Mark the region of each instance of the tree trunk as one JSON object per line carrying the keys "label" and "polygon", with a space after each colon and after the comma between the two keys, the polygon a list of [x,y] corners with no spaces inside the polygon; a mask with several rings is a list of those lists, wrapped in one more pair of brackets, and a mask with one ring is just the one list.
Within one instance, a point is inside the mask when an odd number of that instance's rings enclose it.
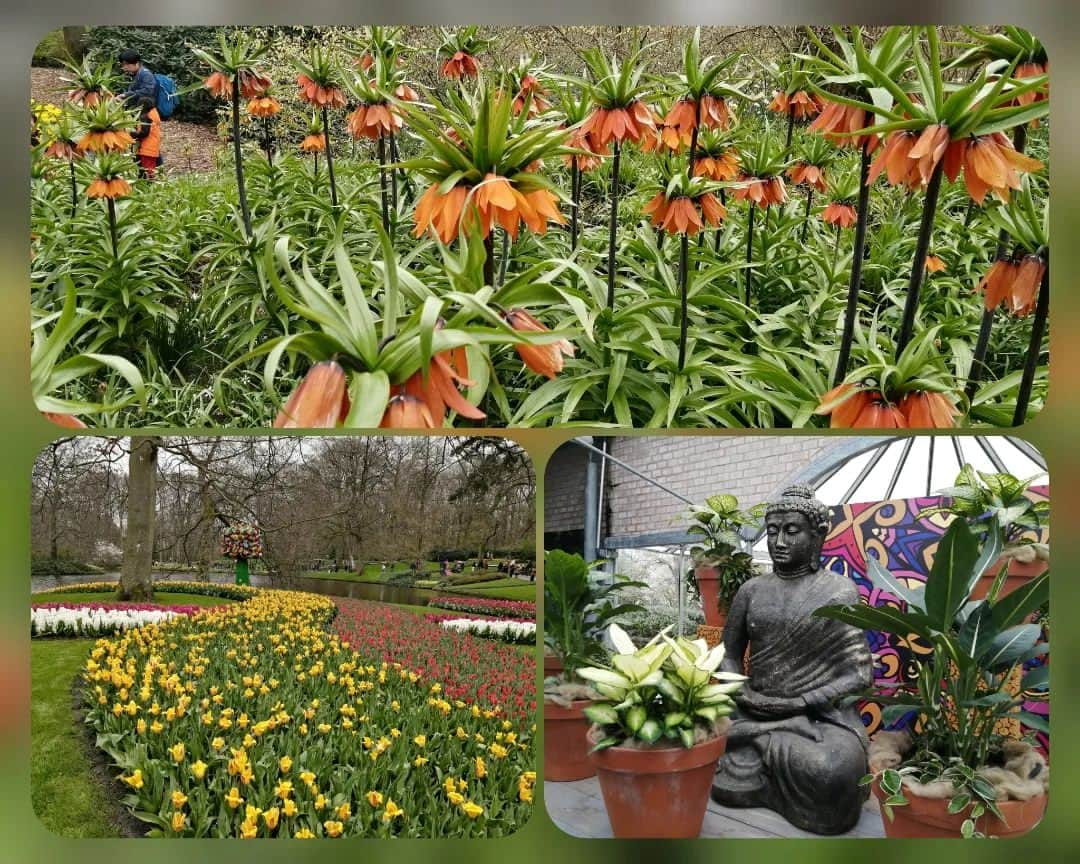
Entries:
{"label": "tree trunk", "polygon": [[153,599],[152,571],[155,521],[157,458],[160,438],[155,436],[132,437],[132,448],[129,461],[127,520],[122,546],[123,552],[118,599],[139,602],[147,602]]}
{"label": "tree trunk", "polygon": [[86,52],[87,47],[86,40],[86,36],[88,28],[84,26],[61,27],[65,49],[73,61],[81,61]]}

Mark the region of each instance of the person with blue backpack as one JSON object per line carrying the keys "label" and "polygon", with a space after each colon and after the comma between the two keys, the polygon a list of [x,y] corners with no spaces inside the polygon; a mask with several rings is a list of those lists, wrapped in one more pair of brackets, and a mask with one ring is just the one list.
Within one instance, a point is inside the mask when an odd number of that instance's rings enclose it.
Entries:
{"label": "person with blue backpack", "polygon": [[119,58],[120,66],[124,73],[133,79],[127,88],[120,97],[128,107],[140,105],[143,99],[149,99],[154,102],[158,113],[162,120],[170,118],[179,103],[175,82],[167,75],[153,72],[143,64],[140,54],[131,48],[120,52]]}

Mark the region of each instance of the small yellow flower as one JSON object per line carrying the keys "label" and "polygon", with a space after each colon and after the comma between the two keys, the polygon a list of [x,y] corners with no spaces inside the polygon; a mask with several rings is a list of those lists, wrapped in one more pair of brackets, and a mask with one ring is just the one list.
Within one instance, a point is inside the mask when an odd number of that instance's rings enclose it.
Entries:
{"label": "small yellow flower", "polygon": [[298,812],[296,804],[292,798],[286,800],[282,806],[282,814],[287,817],[292,817]]}
{"label": "small yellow flower", "polygon": [[372,790],[366,793],[366,799],[370,806],[374,808],[382,807],[383,797],[381,793]]}
{"label": "small yellow flower", "polygon": [[313,832],[309,829],[305,827],[299,830],[292,836],[296,839],[313,839],[315,836]]}
{"label": "small yellow flower", "polygon": [[179,810],[183,808],[188,801],[188,797],[180,790],[174,790],[171,795],[171,802],[174,810]]}
{"label": "small yellow flower", "polygon": [[344,825],[339,821],[333,821],[329,820],[322,823],[327,835],[328,836],[334,838],[341,836]]}
{"label": "small yellow flower", "polygon": [[309,787],[313,785],[316,778],[316,776],[313,772],[305,770],[299,775],[302,782]]}
{"label": "small yellow flower", "polygon": [[171,825],[173,832],[178,833],[184,830],[187,820],[185,814],[181,812],[175,812],[172,814]]}
{"label": "small yellow flower", "polygon": [[460,806],[465,800],[464,796],[455,791],[449,791],[447,795],[448,799],[453,806]]}
{"label": "small yellow flower", "polygon": [[142,788],[144,784],[142,773],[140,769],[136,769],[130,776],[122,776],[121,780],[133,788],[138,790]]}
{"label": "small yellow flower", "polygon": [[262,813],[265,824],[269,830],[273,830],[277,827],[280,815],[279,808],[275,806]]}
{"label": "small yellow flower", "polygon": [[258,826],[256,822],[245,820],[240,824],[240,835],[242,839],[252,839],[256,837],[258,832]]}
{"label": "small yellow flower", "polygon": [[503,759],[507,757],[509,752],[506,748],[498,744],[493,744],[489,746],[489,751],[494,758],[499,759]]}
{"label": "small yellow flower", "polygon": [[330,724],[322,723],[318,725],[318,731],[324,734],[329,732],[332,728]]}
{"label": "small yellow flower", "polygon": [[151,724],[150,731],[155,734],[160,734],[164,728],[163,724],[156,720]]}
{"label": "small yellow flower", "polygon": [[196,780],[201,781],[204,777],[208,766],[200,760],[197,760],[191,767],[191,771]]}
{"label": "small yellow flower", "polygon": [[291,758],[286,755],[279,760],[279,768],[282,774],[286,774],[290,772],[293,763]]}
{"label": "small yellow flower", "polygon": [[476,756],[474,762],[474,769],[477,778],[482,779],[487,776],[486,764],[481,756]]}
{"label": "small yellow flower", "polygon": [[483,814],[484,811],[482,807],[471,801],[467,801],[465,804],[461,805],[461,809],[469,819],[474,819]]}
{"label": "small yellow flower", "polygon": [[230,789],[224,800],[230,808],[235,810],[240,804],[244,803],[245,799],[240,795],[237,787],[233,786]]}
{"label": "small yellow flower", "polygon": [[145,735],[147,728],[147,724],[145,720],[140,718],[137,722],[136,726],[136,730],[139,735]]}
{"label": "small yellow flower", "polygon": [[185,757],[185,746],[183,742],[179,742],[168,750],[169,753],[174,762],[179,763],[183,761]]}
{"label": "small yellow flower", "polygon": [[347,820],[351,815],[351,805],[349,802],[345,802],[337,808],[336,813],[338,819]]}
{"label": "small yellow flower", "polygon": [[401,708],[400,704],[397,700],[393,700],[390,704],[391,710],[395,712],[399,712]]}
{"label": "small yellow flower", "polygon": [[468,735],[462,727],[458,726],[456,730],[455,734],[457,738],[463,740],[468,738]]}
{"label": "small yellow flower", "polygon": [[421,767],[429,761],[426,757],[417,757],[413,762],[414,767]]}
{"label": "small yellow flower", "polygon": [[221,750],[224,746],[225,743],[223,738],[219,737],[215,737],[211,742],[212,749],[217,750]]}
{"label": "small yellow flower", "polygon": [[386,808],[382,817],[382,821],[389,822],[396,818],[400,817],[404,815],[404,811],[395,804],[392,799],[389,799],[386,804]]}
{"label": "small yellow flower", "polygon": [[286,780],[280,780],[275,789],[275,795],[283,799],[288,799],[293,791],[292,781]]}
{"label": "small yellow flower", "polygon": [[419,747],[426,747],[426,735],[418,735],[414,737],[413,742],[415,744]]}
{"label": "small yellow flower", "polygon": [[400,730],[396,728],[393,728],[390,730],[390,734],[393,739],[399,738],[402,734]]}
{"label": "small yellow flower", "polygon": [[320,810],[325,809],[326,805],[326,800],[324,795],[320,793],[316,798],[314,802],[314,806],[316,810]]}

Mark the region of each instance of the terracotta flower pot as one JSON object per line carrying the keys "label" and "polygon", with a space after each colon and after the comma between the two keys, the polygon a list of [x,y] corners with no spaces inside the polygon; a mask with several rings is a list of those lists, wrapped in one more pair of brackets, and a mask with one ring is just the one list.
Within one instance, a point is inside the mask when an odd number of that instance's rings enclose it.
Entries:
{"label": "terracotta flower pot", "polygon": [[991,565],[977,583],[972,591],[971,599],[980,600],[986,597],[1002,565],[1008,560],[1008,568],[1006,577],[998,598],[1003,597],[1018,588],[1045,572],[1049,565],[1048,561],[1039,559],[1029,562],[1018,561],[1014,558],[999,558]]}
{"label": "terracotta flower pot", "polygon": [[[883,815],[883,821],[886,838],[957,838],[961,836],[961,826],[967,817],[964,813],[950,815],[947,811],[948,799],[925,798],[914,795],[905,788],[904,795],[910,801],[907,805],[892,807],[893,817],[891,821]],[[1043,795],[1026,801],[998,801],[998,807],[1005,818],[1005,822],[988,812],[976,822],[976,829],[987,836],[1005,838],[1019,836],[1029,832],[1041,819],[1047,806],[1047,796]],[[875,779],[872,789],[880,803],[889,796]]]}
{"label": "terracotta flower pot", "polygon": [[569,708],[545,701],[544,706],[544,781],[573,781],[595,776],[596,768],[586,755],[590,746],[587,742],[587,736],[590,725],[583,712],[586,707],[592,704],[591,700],[574,700]]}
{"label": "terracotta flower pot", "polygon": [[595,764],[607,813],[616,838],[695,838],[699,836],[710,797],[710,791],[717,764],[726,747],[726,736],[720,736],[687,749],[680,746],[644,749],[613,747],[588,754],[590,760]]}
{"label": "terracotta flower pot", "polygon": [[564,668],[561,658],[559,656],[551,654],[545,654],[543,658],[543,670],[545,678],[555,676],[561,673]]}
{"label": "terracotta flower pot", "polygon": [[722,628],[726,622],[727,608],[721,609],[719,603],[719,590],[720,572],[714,565],[697,565],[694,572],[697,582],[703,607],[706,623],[711,626]]}

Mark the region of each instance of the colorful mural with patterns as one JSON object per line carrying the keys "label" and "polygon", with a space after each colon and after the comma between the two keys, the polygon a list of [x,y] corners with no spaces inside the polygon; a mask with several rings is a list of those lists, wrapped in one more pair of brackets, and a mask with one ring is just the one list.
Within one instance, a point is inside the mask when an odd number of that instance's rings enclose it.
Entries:
{"label": "colorful mural with patterns", "polygon": [[[875,587],[866,576],[867,557],[872,555],[890,572],[909,584],[925,582],[939,540],[946,530],[950,517],[946,515],[919,516],[925,511],[940,504],[941,498],[934,496],[845,505],[834,508],[831,528],[822,550],[825,567],[854,579],[864,602],[877,606],[902,604],[896,597]],[[917,638],[906,640],[879,633],[869,633],[870,647],[876,658],[875,679],[878,684],[914,680],[920,655],[929,654],[930,647]],[[865,701],[859,707],[869,735],[883,727],[880,704]],[[1049,720],[1049,692],[1025,701],[1024,709]],[[1049,486],[1036,486],[1028,494],[1036,500],[1048,500]],[[1035,735],[1042,749],[1049,752],[1049,736],[1040,732]],[[1014,736],[1031,731],[1010,720],[1014,727],[1009,730]],[[906,717],[884,727],[893,729],[905,723]],[[1029,539],[1049,542],[1048,530],[1041,537]]]}

